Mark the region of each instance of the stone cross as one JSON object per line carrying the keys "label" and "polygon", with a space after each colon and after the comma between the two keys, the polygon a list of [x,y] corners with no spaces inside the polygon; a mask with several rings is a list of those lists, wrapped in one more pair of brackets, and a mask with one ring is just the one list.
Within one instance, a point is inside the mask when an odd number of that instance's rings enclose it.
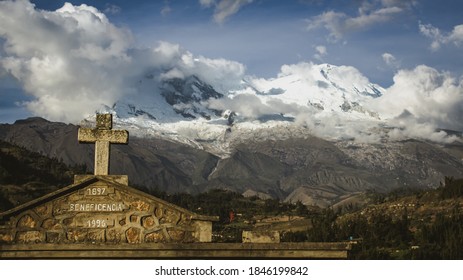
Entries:
{"label": "stone cross", "polygon": [[126,144],[128,143],[128,131],[124,130],[112,130],[112,114],[96,114],[96,128],[93,129],[89,128],[78,128],[78,142],[95,143],[95,160],[94,175],[108,175],[109,171],[109,163],[110,145],[111,143]]}

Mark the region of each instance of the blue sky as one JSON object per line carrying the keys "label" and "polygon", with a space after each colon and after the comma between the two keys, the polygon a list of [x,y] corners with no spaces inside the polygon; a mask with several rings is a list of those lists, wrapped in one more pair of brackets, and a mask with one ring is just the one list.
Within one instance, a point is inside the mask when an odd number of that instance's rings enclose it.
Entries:
{"label": "blue sky", "polygon": [[[214,59],[221,58],[238,62],[246,66],[246,74],[266,78],[276,77],[282,65],[307,61],[354,66],[373,82],[388,88],[393,82],[393,76],[400,69],[412,69],[422,64],[432,67],[440,71],[448,71],[459,80],[463,72],[463,28],[456,28],[463,24],[463,1],[453,0],[356,0],[352,1],[334,0],[329,1],[317,0],[218,0],[112,1],[89,1],[69,1],[74,5],[86,4],[94,7],[105,14],[111,23],[120,28],[128,30],[132,35],[134,48],[150,48],[162,41],[171,42],[196,55]],[[13,80],[4,69],[0,74],[1,87],[0,122],[7,122],[30,114],[25,108],[20,109],[14,104],[32,99],[29,95],[21,94],[21,83]],[[65,1],[31,0],[37,9],[53,11],[62,7]],[[5,35],[0,32],[0,43],[5,43]],[[6,51],[0,46],[0,58]]]}
{"label": "blue sky", "polygon": [[[240,62],[247,66],[247,73],[267,78],[274,77],[279,71],[281,65],[303,61],[325,62],[338,65],[351,65],[363,72],[374,82],[387,86],[392,83],[392,76],[396,68],[384,63],[382,54],[391,53],[400,64],[400,68],[411,68],[422,63],[440,70],[454,71],[457,75],[463,73],[458,61],[463,61],[462,48],[451,43],[446,44],[437,51],[430,50],[431,39],[423,35],[419,29],[419,24],[430,24],[445,33],[451,32],[454,27],[463,23],[463,2],[456,0],[393,1],[295,0],[282,1],[274,0],[232,1],[228,2],[246,2],[237,11],[221,21],[214,20],[214,16],[218,10],[213,4],[208,7],[195,0],[183,1],[72,1],[74,5],[85,3],[105,12],[109,19],[116,25],[129,28],[140,46],[151,46],[160,40],[176,43],[195,54],[213,58],[223,58]],[[359,8],[369,2],[373,7],[366,13],[371,14],[388,6],[380,2],[389,3],[395,8],[395,3],[410,3],[408,8],[400,6],[403,12],[392,13],[387,19],[363,23],[363,25],[346,31],[336,40],[330,39],[330,31],[321,26],[308,30],[309,21],[322,14],[331,11],[345,14],[346,18],[360,17]],[[33,1],[38,8],[53,10],[59,8],[66,1]],[[319,59],[315,58],[317,46],[324,46],[327,53]]]}

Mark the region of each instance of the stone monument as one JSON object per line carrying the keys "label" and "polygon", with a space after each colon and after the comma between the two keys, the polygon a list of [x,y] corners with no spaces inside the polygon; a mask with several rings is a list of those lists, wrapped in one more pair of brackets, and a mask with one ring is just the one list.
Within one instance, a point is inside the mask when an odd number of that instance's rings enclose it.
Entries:
{"label": "stone monument", "polygon": [[96,128],[78,128],[78,141],[83,142],[95,142],[95,168],[94,175],[76,175],[74,184],[24,204],[0,214],[0,243],[13,244],[118,244],[165,243],[180,243],[211,242],[212,230],[212,221],[217,221],[219,217],[214,217],[199,215],[128,186],[128,177],[124,175],[108,175],[109,169],[110,143],[128,144],[128,132],[124,130],[112,130],[112,116],[108,114],[99,114],[96,118]]}
{"label": "stone monument", "polygon": [[21,258],[169,258],[331,258],[347,258],[352,245],[348,242],[326,243],[279,243],[279,232],[259,233],[247,232],[243,237],[243,243],[212,243],[212,221],[218,221],[218,217],[199,215],[129,186],[127,175],[109,175],[110,144],[127,144],[129,133],[124,130],[112,130],[112,116],[108,114],[101,114],[96,116],[96,128],[78,128],[78,141],[86,143],[95,143],[95,170],[93,175],[76,175],[73,184],[4,212],[0,214],[0,258],[16,259]]}
{"label": "stone monument", "polygon": [[110,143],[127,144],[129,135],[127,130],[112,130],[112,114],[97,114],[96,119],[96,128],[92,129],[88,128],[79,128],[78,133],[78,141],[80,142],[95,143],[95,160],[94,175],[109,175],[109,167]]}

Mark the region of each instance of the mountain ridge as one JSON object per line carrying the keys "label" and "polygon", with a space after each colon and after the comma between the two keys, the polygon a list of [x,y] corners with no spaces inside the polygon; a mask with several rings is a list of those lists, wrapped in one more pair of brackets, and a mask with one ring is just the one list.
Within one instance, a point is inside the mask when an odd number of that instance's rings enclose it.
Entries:
{"label": "mountain ridge", "polygon": [[[435,186],[446,176],[463,177],[463,143],[457,132],[450,136],[443,130],[431,133],[430,138],[444,141],[418,140],[406,134],[407,127],[400,123],[413,117],[411,112],[399,118],[395,126],[389,126],[378,112],[371,110],[370,102],[382,97],[385,89],[372,83],[353,67],[324,64],[302,63],[284,67],[277,78],[268,80],[249,77],[225,92],[220,92],[197,76],[159,72],[148,73],[137,82],[137,90],[128,94],[111,106],[103,105],[102,112],[113,113],[114,127],[129,130],[132,135],[128,146],[114,145],[111,157],[111,174],[128,174],[133,184],[144,186],[149,190],[159,190],[171,193],[181,192],[198,193],[217,188],[227,189],[241,193],[249,192],[280,199],[325,205],[341,203],[346,197],[372,190],[383,192],[402,187],[425,188]],[[39,118],[18,121],[12,125],[0,125],[0,140],[8,141],[48,156],[61,159],[68,164],[83,164],[93,167],[93,145],[79,145],[77,141],[77,126],[73,124],[55,123]],[[96,119],[92,116],[82,121],[79,126],[93,127]]]}
{"label": "mountain ridge", "polygon": [[[356,143],[351,141],[328,141],[311,135],[305,138],[291,137],[284,139],[257,139],[245,140],[232,147],[229,156],[221,157],[207,151],[184,144],[160,138],[142,138],[134,136],[130,138],[128,145],[112,145],[110,169],[111,174],[127,174],[132,185],[141,186],[149,191],[161,190],[170,193],[185,192],[195,194],[218,188],[232,190],[240,193],[253,192],[263,196],[267,195],[281,200],[308,201],[304,196],[310,195],[312,203],[319,205],[333,205],[352,195],[369,191],[386,192],[400,187],[417,188],[427,188],[437,186],[445,176],[463,177],[463,164],[460,159],[463,154],[463,144],[459,142],[448,145],[415,140],[369,144]],[[0,124],[0,139],[61,160],[68,165],[83,164],[91,170],[93,166],[93,144],[79,144],[77,140],[77,125],[49,122],[39,118],[34,118],[10,124]]]}

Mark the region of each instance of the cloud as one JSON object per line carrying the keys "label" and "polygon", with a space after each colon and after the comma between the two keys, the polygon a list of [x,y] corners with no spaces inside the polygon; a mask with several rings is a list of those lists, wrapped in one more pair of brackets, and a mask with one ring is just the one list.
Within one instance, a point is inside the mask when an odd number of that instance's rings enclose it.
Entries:
{"label": "cloud", "polygon": [[[102,105],[111,106],[124,96],[138,93],[137,82],[148,73],[155,73],[157,82],[162,79],[161,73],[181,72],[184,76],[195,75],[218,88],[226,89],[242,77],[246,68],[239,63],[220,59],[209,59],[194,55],[182,49],[177,45],[163,42],[151,49],[140,49],[133,47],[131,31],[113,25],[104,14],[93,7],[85,5],[75,6],[68,3],[56,11],[37,10],[29,1],[1,1],[0,6],[0,37],[4,43],[0,63],[1,68],[19,81],[24,90],[31,95],[32,100],[22,103],[34,114],[51,120],[77,122],[98,110]],[[229,83],[218,83],[229,78]]]}
{"label": "cloud", "polygon": [[124,87],[120,80],[109,81],[115,69],[107,66],[115,64],[126,64],[129,59],[126,53],[132,37],[126,30],[117,28],[108,21],[105,15],[94,8],[86,5],[76,6],[67,3],[61,8],[54,12],[36,10],[33,4],[26,1],[19,1],[15,2],[3,1],[0,5],[0,36],[5,39],[4,50],[6,54],[1,58],[0,65],[18,79],[26,91],[37,98],[26,103],[27,108],[34,113],[53,119],[68,120],[68,116],[75,120],[78,115],[82,117],[83,108],[94,108],[95,104],[108,104],[118,97]]}
{"label": "cloud", "polygon": [[[158,47],[155,48],[153,52],[146,53],[145,49],[141,55],[136,54],[133,56],[147,61],[146,68],[155,68],[162,72],[159,77],[163,79],[175,77],[185,77],[195,75],[203,81],[209,84],[220,92],[227,92],[237,87],[243,78],[246,70],[245,66],[240,63],[220,58],[216,59],[212,59],[201,56],[195,56],[190,52],[183,49],[177,44],[173,44],[168,42],[160,42]],[[155,57],[150,57],[153,53]]]}
{"label": "cloud", "polygon": [[315,47],[316,52],[317,52],[314,56],[314,58],[320,61],[323,61],[323,57],[327,55],[328,54],[327,49],[326,47],[322,45],[319,45]]}
{"label": "cloud", "polygon": [[215,4],[215,0],[199,0],[199,1],[201,5],[202,6],[208,8],[214,5]]}
{"label": "cloud", "polygon": [[420,33],[429,38],[433,40],[430,46],[431,50],[435,51],[439,50],[442,44],[447,44],[452,43],[459,47],[463,40],[463,24],[454,26],[453,30],[447,34],[443,34],[440,29],[430,24],[425,24],[419,23],[419,27]]}
{"label": "cloud", "polygon": [[[438,129],[463,130],[461,122],[463,115],[463,81],[456,79],[446,72],[442,72],[422,64],[411,70],[400,70],[395,74],[392,86],[384,90],[384,94],[379,97],[352,95],[346,91],[353,92],[354,85],[361,90],[360,85],[371,85],[367,78],[356,69],[348,66],[330,66],[328,77],[331,82],[343,90],[337,91],[329,87],[324,89],[320,73],[321,65],[310,63],[299,63],[292,65],[283,65],[277,79],[268,79],[256,78],[248,80],[254,91],[240,91],[231,94],[226,98],[209,100],[207,104],[211,109],[236,111],[242,118],[250,120],[260,120],[270,115],[294,118],[294,125],[307,127],[313,135],[331,139],[354,139],[358,142],[377,142],[382,139],[401,140],[409,138],[418,138],[441,142],[450,142],[456,139]],[[378,112],[380,119],[365,114],[359,118],[359,114],[337,110],[343,105],[341,95],[345,95],[349,101],[357,103],[368,112]],[[395,56],[385,53],[384,58],[392,63],[396,62]],[[309,104],[317,103],[326,106],[323,110]],[[273,89],[280,89],[275,95],[265,94]],[[390,127],[383,130],[380,125]]]}
{"label": "cloud", "polygon": [[358,14],[354,16],[351,16],[345,13],[332,11],[327,11],[319,15],[313,17],[307,20],[307,30],[312,30],[320,28],[323,28],[329,31],[329,40],[336,42],[340,40],[344,35],[348,33],[370,28],[372,26],[392,20],[410,6],[411,1],[363,1],[361,6],[358,9]]}
{"label": "cloud", "polygon": [[121,12],[121,8],[119,6],[107,3],[106,3],[104,11],[105,14],[119,14]]}
{"label": "cloud", "polygon": [[162,16],[166,16],[172,12],[172,7],[171,9],[169,1],[164,0],[164,5],[160,12]]}
{"label": "cloud", "polygon": [[[193,75],[212,86],[221,93],[233,92],[226,98],[209,100],[207,106],[221,110],[230,109],[239,113],[242,117],[256,120],[267,115],[281,115],[295,117],[295,124],[307,126],[314,134],[322,137],[345,138],[353,137],[360,141],[376,141],[385,135],[370,133],[379,126],[377,120],[361,121],[351,118],[338,108],[344,104],[337,94],[344,94],[349,99],[355,85],[360,93],[364,90],[357,85],[369,85],[368,79],[354,67],[345,66],[329,67],[329,81],[324,78],[328,71],[321,72],[319,65],[311,63],[301,63],[283,66],[277,78],[269,79],[247,78],[258,92],[241,92],[246,69],[242,64],[224,59],[211,59],[193,54],[172,43],[160,42],[155,47],[142,49],[134,47],[130,31],[113,25],[106,16],[95,8],[86,5],[74,6],[68,3],[56,11],[39,10],[27,1],[1,1],[0,6],[0,36],[3,47],[0,58],[0,77],[14,76],[31,97],[22,99],[29,110],[35,114],[51,120],[77,122],[98,110],[103,105],[111,106],[123,97],[138,94],[156,94],[156,89],[151,87],[149,92],[140,92],[138,85],[139,80],[148,74],[153,76],[153,82],[159,84],[166,79],[187,77]],[[365,95],[358,100],[364,108],[379,113],[383,122],[397,128],[389,132],[388,136],[395,139],[403,137],[420,137],[437,141],[447,139],[444,132],[435,132],[436,128],[463,130],[463,81],[430,67],[422,65],[413,69],[396,71],[394,83],[383,96],[375,99]],[[391,53],[383,53],[384,62],[393,65],[398,61]],[[318,55],[323,56],[329,53],[324,45],[314,46]],[[335,109],[326,112],[313,107],[314,103]],[[456,31],[444,36],[456,40],[460,34],[457,28]],[[363,13],[371,13],[376,9],[363,6]],[[427,26],[428,34],[442,34]],[[329,89],[335,83],[343,92]],[[362,103],[366,98],[372,101]],[[7,100],[15,99],[10,95]]]}
{"label": "cloud", "polygon": [[[302,115],[306,116],[314,113],[314,110],[306,106],[302,106],[293,102],[289,103],[277,98],[270,97],[264,99],[260,98],[254,93],[238,93],[240,94],[230,95],[220,99],[211,99],[203,103],[208,107],[208,108],[221,111],[230,110],[236,113],[241,117],[248,120],[256,120],[270,116],[285,116],[297,118]],[[276,91],[278,94],[282,94],[281,89],[272,88],[268,91]]]}
{"label": "cloud", "polygon": [[395,56],[389,53],[383,53],[382,56],[383,61],[389,66],[393,68],[398,68],[400,67],[400,63],[396,58]]}
{"label": "cloud", "polygon": [[249,4],[253,2],[253,0],[221,0],[217,1],[213,0],[198,0],[202,7],[209,8],[215,5],[214,16],[213,14],[214,21],[220,24],[224,23],[228,18],[235,14],[244,6]]}
{"label": "cloud", "polygon": [[[207,105],[210,109],[223,110],[231,110],[237,113],[239,117],[248,120],[292,120],[292,123],[287,125],[307,131],[312,134],[321,137],[333,139],[349,139],[353,138],[361,142],[378,142],[382,135],[371,133],[372,128],[377,126],[378,122],[370,118],[364,121],[355,118],[353,119],[340,109],[343,104],[343,95],[350,95],[343,90],[355,91],[354,86],[359,90],[364,90],[361,86],[369,84],[369,80],[353,67],[345,66],[328,66],[324,64],[320,65],[304,62],[295,64],[282,66],[278,78],[274,79],[253,78],[247,77],[247,81],[251,86],[252,90],[243,90],[230,93],[226,98],[208,100]],[[358,96],[357,103],[361,100],[371,98],[366,96]],[[343,89],[336,92],[333,86]],[[323,47],[319,50],[323,53]],[[326,105],[324,109],[319,108]]]}
{"label": "cloud", "polygon": [[322,27],[326,29],[330,32],[329,37],[335,41],[337,41],[342,38],[344,32],[343,27],[343,22],[347,16],[346,14],[332,11],[327,11],[320,15],[313,17],[307,21],[308,25],[307,26],[307,30],[313,30]]}
{"label": "cloud", "polygon": [[224,111],[228,109],[229,110],[239,113],[242,117],[250,119],[256,119],[263,115],[275,113],[275,111],[271,107],[267,105],[262,103],[260,99],[256,96],[252,94],[240,94],[232,98],[228,97],[221,99],[212,99],[207,102],[208,107],[212,109],[220,110]]}
{"label": "cloud", "polygon": [[318,54],[322,55],[326,55],[327,54],[327,50],[325,46],[321,45],[317,46],[315,48],[318,53]]}
{"label": "cloud", "polygon": [[444,72],[440,72],[433,68],[423,65],[421,65],[412,70],[399,70],[393,79],[394,83],[386,92],[382,97],[376,99],[371,102],[371,108],[380,113],[383,119],[387,119],[393,126],[405,127],[408,131],[417,133],[417,130],[413,129],[414,126],[422,127],[426,126],[430,129],[435,129],[439,128],[444,129],[463,130],[463,126],[460,121],[463,117],[463,80],[457,80],[448,73]]}

